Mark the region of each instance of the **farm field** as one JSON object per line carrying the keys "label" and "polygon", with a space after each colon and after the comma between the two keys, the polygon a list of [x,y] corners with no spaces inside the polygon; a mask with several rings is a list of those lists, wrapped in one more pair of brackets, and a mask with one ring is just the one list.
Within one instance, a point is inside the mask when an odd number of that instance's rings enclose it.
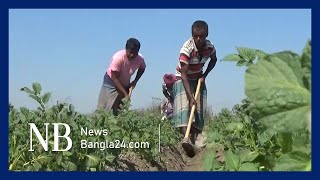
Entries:
{"label": "farm field", "polygon": [[[245,88],[246,98],[237,104],[231,109],[223,109],[215,115],[209,113],[202,139],[205,146],[197,148],[197,155],[192,158],[186,156],[180,144],[182,137],[173,126],[169,120],[161,120],[162,116],[157,107],[144,110],[130,110],[130,102],[126,102],[117,117],[107,112],[99,110],[91,114],[82,114],[77,112],[72,104],[58,103],[50,107],[46,106],[52,94],[42,92],[41,84],[33,83],[31,87],[24,87],[20,89],[38,103],[38,109],[32,110],[22,107],[17,109],[9,103],[9,170],[16,171],[311,171],[311,43],[309,40],[300,54],[288,51],[267,54],[260,50],[249,48],[237,48],[237,53],[226,56],[223,60],[234,62],[241,68],[246,68],[245,79]],[[52,123],[63,123],[69,125],[71,129],[70,137],[73,145],[68,151],[53,151],[50,149],[65,149],[69,144],[66,139],[60,138],[59,147],[55,147],[54,130]],[[30,128],[29,123],[33,123],[39,130],[42,137],[48,137],[48,151],[45,151],[37,138],[30,139]],[[85,135],[86,129],[102,130],[91,135]],[[66,129],[61,126],[58,129],[61,134],[67,133]],[[44,133],[47,127],[48,134]],[[161,138],[159,142],[159,132]]]}

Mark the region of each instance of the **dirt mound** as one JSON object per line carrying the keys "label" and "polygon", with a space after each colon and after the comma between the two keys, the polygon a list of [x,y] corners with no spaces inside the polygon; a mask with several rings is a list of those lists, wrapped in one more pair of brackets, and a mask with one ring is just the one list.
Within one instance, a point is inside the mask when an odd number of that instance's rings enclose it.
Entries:
{"label": "dirt mound", "polygon": [[115,168],[106,167],[106,171],[202,171],[202,167],[201,167],[203,159],[204,149],[202,148],[197,148],[196,150],[197,154],[192,158],[188,157],[185,153],[182,147],[181,142],[174,147],[169,147],[161,148],[161,155],[160,159],[152,162],[148,162],[144,159],[133,153],[128,153],[120,158],[118,161],[119,167]]}

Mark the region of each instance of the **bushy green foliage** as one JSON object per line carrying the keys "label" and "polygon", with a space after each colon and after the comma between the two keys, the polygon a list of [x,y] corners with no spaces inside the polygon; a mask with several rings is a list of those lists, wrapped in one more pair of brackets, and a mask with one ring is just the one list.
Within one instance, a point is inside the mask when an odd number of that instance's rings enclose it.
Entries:
{"label": "bushy green foliage", "polygon": [[[97,110],[95,113],[87,115],[81,114],[75,111],[73,105],[64,103],[60,103],[48,108],[46,105],[50,97],[50,93],[41,94],[41,85],[37,83],[33,83],[32,90],[26,87],[20,89],[25,92],[33,99],[39,103],[39,108],[36,110],[30,110],[23,107],[16,109],[10,104],[9,109],[9,170],[26,171],[36,171],[40,170],[51,171],[104,171],[107,166],[118,166],[117,161],[121,155],[123,155],[130,151],[137,153],[148,161],[159,161],[160,154],[158,150],[159,149],[158,132],[159,124],[161,129],[161,146],[172,146],[176,144],[179,136],[173,126],[167,121],[161,121],[161,116],[156,114],[146,113],[142,117],[138,112],[129,110],[130,106],[130,102],[125,102],[118,116],[111,115],[112,113],[102,110]],[[49,151],[46,153],[37,138],[33,138],[33,147],[34,151],[29,151],[30,147],[30,131],[28,123],[34,123],[45,138],[45,127],[43,123],[67,123],[71,128],[70,138],[72,139],[73,146],[69,151],[61,152],[57,152],[51,151],[53,144],[53,127],[49,125]],[[118,148],[99,149],[81,148],[81,140],[94,141],[100,142],[120,140]],[[104,129],[108,129],[108,135],[90,136],[81,135],[81,128],[96,129],[94,130]],[[126,148],[122,142],[146,142],[150,145],[138,148]],[[58,148],[65,148],[68,142],[62,138]],[[65,129],[61,129],[60,133],[64,133]]]}
{"label": "bushy green foliage", "polygon": [[[245,77],[246,83],[245,87],[247,98],[239,105],[234,106],[233,110],[224,109],[215,116],[208,129],[208,151],[204,163],[205,170],[242,171],[311,171],[311,165],[311,78],[311,42],[308,42],[303,51],[301,56],[289,51],[285,51],[272,54],[266,54],[259,50],[244,48],[238,48],[238,54],[229,55],[224,59],[227,61],[235,60],[239,64],[247,66]],[[222,151],[216,151],[217,147],[222,147]],[[222,156],[222,159],[217,160],[217,156]],[[253,60],[257,60],[256,64]]]}

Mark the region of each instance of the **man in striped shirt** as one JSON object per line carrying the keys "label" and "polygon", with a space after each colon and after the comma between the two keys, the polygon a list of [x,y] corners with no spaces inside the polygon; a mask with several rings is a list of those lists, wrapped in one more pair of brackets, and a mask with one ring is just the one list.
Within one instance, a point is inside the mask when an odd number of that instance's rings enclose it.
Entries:
{"label": "man in striped shirt", "polygon": [[[205,79],[210,72],[215,66],[217,60],[216,55],[216,51],[214,45],[207,39],[208,33],[208,25],[205,21],[199,20],[194,22],[191,29],[192,31],[192,38],[188,39],[183,45],[180,51],[179,59],[179,63],[176,69],[176,74],[177,78],[173,88],[174,102],[174,114],[173,119],[175,123],[176,127],[179,127],[183,135],[185,134],[189,116],[192,105],[196,105],[195,119],[194,119],[191,130],[191,142],[194,144],[199,133],[201,133],[204,125],[204,116],[206,111],[207,101],[206,102],[207,94],[205,82]],[[198,79],[202,78],[202,84],[200,90],[200,95],[197,101],[195,100],[194,95],[196,88]],[[203,68],[205,64],[209,59],[209,63],[206,70],[203,73]]]}

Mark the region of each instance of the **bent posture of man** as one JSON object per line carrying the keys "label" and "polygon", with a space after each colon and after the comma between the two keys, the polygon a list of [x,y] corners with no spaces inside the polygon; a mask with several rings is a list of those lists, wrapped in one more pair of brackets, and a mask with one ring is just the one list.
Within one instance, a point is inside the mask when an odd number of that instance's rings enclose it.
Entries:
{"label": "bent posture of man", "polygon": [[[173,111],[174,111],[173,117],[176,127],[180,128],[181,133],[185,135],[187,127],[190,114],[191,106],[196,105],[195,117],[192,124],[191,133],[191,141],[194,145],[198,135],[198,134],[202,132],[204,124],[204,116],[206,111],[207,103],[207,91],[205,81],[205,79],[209,73],[214,67],[217,60],[216,55],[216,51],[214,45],[210,41],[206,39],[208,35],[208,25],[205,21],[199,20],[194,22],[191,29],[192,37],[185,42],[180,50],[179,58],[179,62],[176,71],[176,80],[173,87],[174,105]],[[200,78],[202,79],[202,83],[200,89],[200,95],[196,102],[194,95],[197,87],[197,83]],[[210,61],[204,73],[203,72],[203,67],[209,58]]]}
{"label": "bent posture of man", "polygon": [[[103,83],[100,93],[97,108],[100,109],[112,110],[113,114],[117,116],[117,113],[120,108],[120,104],[122,103],[122,99],[125,98],[129,99],[129,88],[133,89],[143,74],[145,70],[146,66],[143,56],[139,53],[140,47],[140,42],[134,38],[129,38],[126,43],[125,49],[119,51],[114,54],[111,60],[111,63],[104,76]],[[135,79],[131,82],[130,81],[131,77],[135,72],[138,69]]]}

